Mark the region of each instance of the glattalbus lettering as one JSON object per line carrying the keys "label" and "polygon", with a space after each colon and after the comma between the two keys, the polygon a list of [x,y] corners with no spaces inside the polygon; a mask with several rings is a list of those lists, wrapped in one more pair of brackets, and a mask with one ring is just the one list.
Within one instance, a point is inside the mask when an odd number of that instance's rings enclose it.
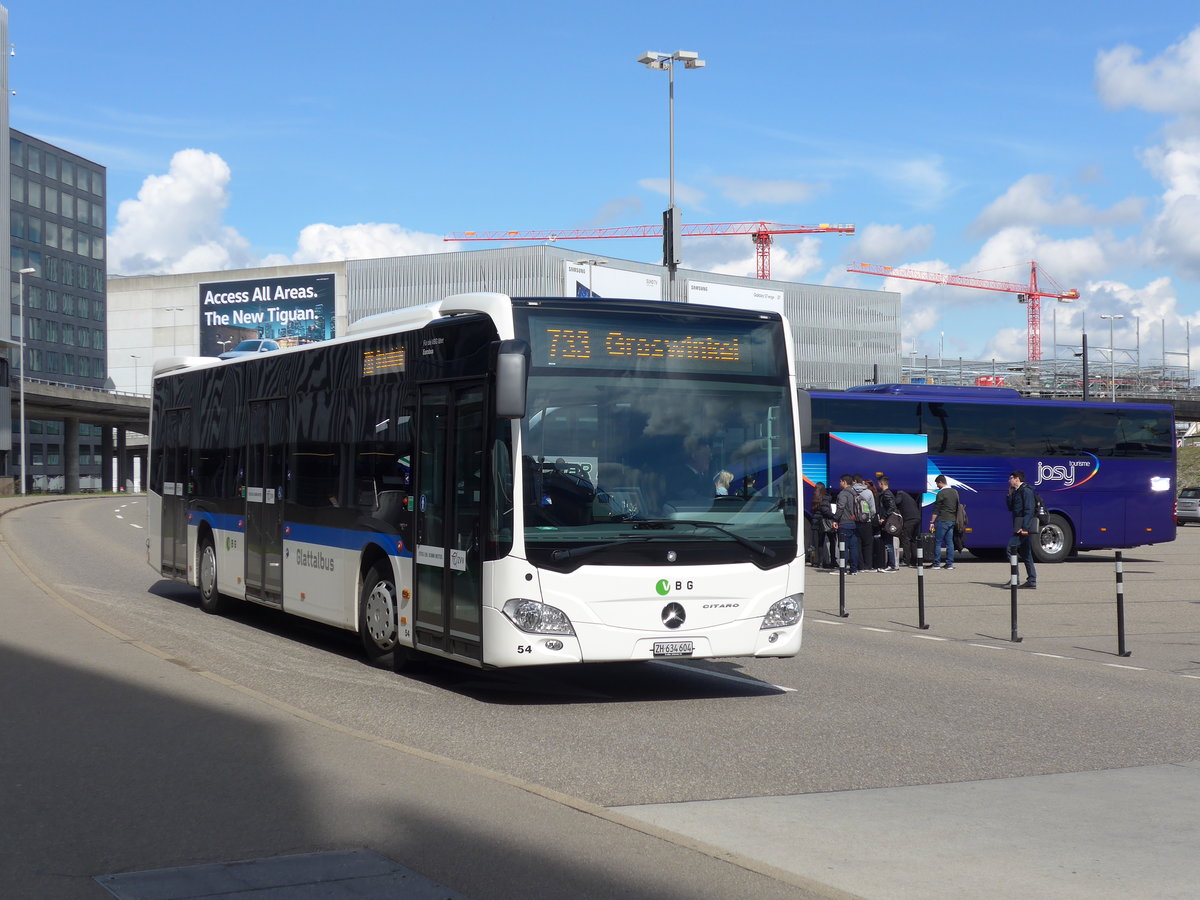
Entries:
{"label": "glattalbus lettering", "polygon": [[298,565],[304,567],[322,570],[331,573],[335,572],[335,559],[325,556],[322,552],[304,549],[300,549],[296,551],[295,557]]}

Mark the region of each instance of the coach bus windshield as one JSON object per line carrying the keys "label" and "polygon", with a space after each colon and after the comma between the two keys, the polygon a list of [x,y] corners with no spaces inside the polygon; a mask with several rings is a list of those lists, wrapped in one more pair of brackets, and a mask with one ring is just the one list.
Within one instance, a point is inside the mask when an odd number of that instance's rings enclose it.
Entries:
{"label": "coach bus windshield", "polygon": [[[660,541],[723,542],[738,549],[730,556],[743,559],[754,553],[733,535],[761,543],[795,542],[795,491],[791,412],[783,387],[642,378],[585,378],[569,375],[531,377],[522,448],[526,548],[561,548],[588,542],[627,540],[635,544]],[[616,562],[620,554],[606,554],[589,562]]]}

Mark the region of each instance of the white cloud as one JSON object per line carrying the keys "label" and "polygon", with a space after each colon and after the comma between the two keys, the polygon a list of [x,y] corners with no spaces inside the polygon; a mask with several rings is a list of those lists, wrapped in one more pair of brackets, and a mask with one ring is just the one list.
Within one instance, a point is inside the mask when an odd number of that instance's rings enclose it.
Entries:
{"label": "white cloud", "polygon": [[[991,359],[1008,361],[1025,359],[1027,352],[1027,331],[1023,328],[1002,328],[995,332],[984,348],[979,358],[985,360]],[[1047,355],[1044,351],[1043,356]]]}
{"label": "white cloud", "polygon": [[1121,244],[1101,236],[1053,240],[1031,228],[1014,226],[1003,229],[989,238],[975,255],[961,270],[970,276],[1012,283],[1027,283],[1030,276],[1030,261],[1037,261],[1039,269],[1039,288],[1052,291],[1056,285],[1064,290],[1077,289],[1089,278],[1108,269],[1114,257],[1123,252]]}
{"label": "white cloud", "polygon": [[163,274],[217,270],[253,264],[248,242],[234,229],[221,223],[229,198],[230,169],[220,156],[195,149],[185,149],[173,155],[167,174],[146,177],[136,199],[123,201],[118,208],[117,225],[108,239],[109,270],[115,274]]}
{"label": "white cloud", "polygon": [[[706,196],[704,192],[676,181],[675,186],[675,197],[677,205],[701,208]],[[644,189],[658,194],[664,197],[670,197],[670,181],[665,178],[648,178],[639,180],[638,185]]]}
{"label": "white cloud", "polygon": [[[684,266],[703,271],[749,278],[757,277],[757,254],[749,235],[689,238],[684,245]],[[789,237],[782,240],[776,237],[771,248],[771,275],[773,279],[812,283],[816,274],[825,267],[820,254],[827,237]]]}
{"label": "white cloud", "polygon": [[124,200],[118,208],[117,225],[108,240],[110,270],[115,274],[162,274],[212,271],[267,265],[281,265],[444,252],[458,249],[458,244],[442,242],[441,236],[412,231],[395,224],[369,223],[341,226],[319,223],[305,227],[298,236],[297,249],[292,255],[274,254],[261,259],[251,252],[249,242],[222,221],[229,202],[230,168],[219,155],[189,148],[173,155],[167,174],[147,176],[135,200]]}
{"label": "white cloud", "polygon": [[766,204],[800,204],[808,202],[816,196],[828,189],[828,185],[821,183],[811,183],[789,180],[767,180],[757,181],[733,176],[712,178],[712,182],[720,189],[724,197],[739,206]]}
{"label": "white cloud", "polygon": [[857,231],[853,246],[858,258],[862,261],[880,264],[889,264],[894,260],[907,258],[925,251],[932,245],[935,233],[932,225],[921,225],[908,228],[898,225],[871,224]]}
{"label": "white cloud", "polygon": [[1128,44],[1098,54],[1095,68],[1097,89],[1103,101],[1112,108],[1133,106],[1149,111],[1187,116],[1200,114],[1200,28],[1196,28],[1182,40],[1147,62],[1141,62],[1142,50]]}
{"label": "white cloud", "polygon": [[1092,227],[1136,223],[1142,218],[1145,201],[1138,198],[1127,198],[1107,210],[1098,210],[1076,195],[1057,195],[1054,180],[1050,176],[1030,174],[1020,179],[983,211],[971,226],[973,233],[986,233],[1014,225],[1063,225]]}
{"label": "white cloud", "polygon": [[907,198],[912,205],[920,209],[930,209],[941,205],[951,191],[951,182],[949,177],[943,170],[943,161],[939,155],[924,158],[900,161],[891,165],[881,173],[884,179],[891,182],[898,191]]}
{"label": "white cloud", "polygon": [[412,231],[394,224],[382,223],[366,223],[338,227],[323,222],[304,227],[300,234],[296,252],[289,257],[269,257],[264,264],[296,264],[354,259],[367,259],[446,252],[459,248],[454,242],[444,242],[441,236]]}
{"label": "white cloud", "polygon": [[1142,153],[1143,165],[1162,183],[1161,209],[1145,233],[1142,249],[1145,261],[1157,266],[1171,266],[1186,278],[1200,278],[1200,26],[1184,38],[1144,63],[1140,49],[1125,45],[1099,54],[1096,64],[1096,87],[1102,99],[1113,108],[1132,106],[1148,111],[1178,116],[1166,126],[1164,142]]}

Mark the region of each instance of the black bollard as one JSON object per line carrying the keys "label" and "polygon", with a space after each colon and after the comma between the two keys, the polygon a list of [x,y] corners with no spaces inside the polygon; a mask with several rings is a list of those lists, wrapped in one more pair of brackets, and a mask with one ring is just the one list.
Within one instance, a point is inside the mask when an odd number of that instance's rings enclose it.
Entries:
{"label": "black bollard", "polygon": [[1011,617],[1011,641],[1015,643],[1023,641],[1018,632],[1018,585],[1019,579],[1018,558],[1014,550],[1009,550],[1010,571]]}
{"label": "black bollard", "polygon": [[918,596],[919,628],[922,630],[928,630],[930,626],[926,621],[925,606],[924,583],[925,574],[923,560],[923,550],[918,542],[916,549],[917,573]]}
{"label": "black bollard", "polygon": [[1118,550],[1115,553],[1115,565],[1118,637],[1118,656],[1123,657],[1131,657],[1131,651],[1126,650],[1125,633],[1124,591],[1123,578],[1123,562],[1122,551]]}
{"label": "black bollard", "polygon": [[846,618],[850,615],[846,609],[845,583],[846,577],[845,543],[839,534],[838,549],[839,581],[839,617]]}

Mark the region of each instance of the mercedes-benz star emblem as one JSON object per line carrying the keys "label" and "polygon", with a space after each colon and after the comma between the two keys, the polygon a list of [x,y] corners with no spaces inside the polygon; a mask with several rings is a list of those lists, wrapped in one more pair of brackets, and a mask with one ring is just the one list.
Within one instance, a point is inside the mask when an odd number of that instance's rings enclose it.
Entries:
{"label": "mercedes-benz star emblem", "polygon": [[668,628],[675,629],[680,627],[684,623],[686,616],[684,608],[678,603],[670,603],[662,610],[662,620],[664,625]]}

